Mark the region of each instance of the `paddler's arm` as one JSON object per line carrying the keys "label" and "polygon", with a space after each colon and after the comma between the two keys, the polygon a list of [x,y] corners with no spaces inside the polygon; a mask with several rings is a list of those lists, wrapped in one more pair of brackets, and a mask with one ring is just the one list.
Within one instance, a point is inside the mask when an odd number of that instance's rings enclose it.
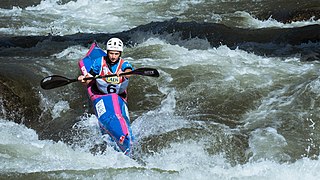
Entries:
{"label": "paddler's arm", "polygon": [[[123,73],[130,72],[135,69],[133,67],[128,61],[125,61],[122,65],[121,69]],[[127,77],[125,78],[129,79],[131,75],[126,75],[123,77]],[[117,73],[118,78],[120,74],[121,73]]]}

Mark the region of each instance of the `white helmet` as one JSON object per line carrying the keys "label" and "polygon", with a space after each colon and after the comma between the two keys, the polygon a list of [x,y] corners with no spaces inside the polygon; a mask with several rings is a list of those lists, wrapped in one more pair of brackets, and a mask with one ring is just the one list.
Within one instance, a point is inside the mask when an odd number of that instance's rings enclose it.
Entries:
{"label": "white helmet", "polygon": [[122,52],[123,50],[123,42],[118,38],[112,38],[108,40],[106,48],[108,52],[110,50],[113,51],[118,51]]}

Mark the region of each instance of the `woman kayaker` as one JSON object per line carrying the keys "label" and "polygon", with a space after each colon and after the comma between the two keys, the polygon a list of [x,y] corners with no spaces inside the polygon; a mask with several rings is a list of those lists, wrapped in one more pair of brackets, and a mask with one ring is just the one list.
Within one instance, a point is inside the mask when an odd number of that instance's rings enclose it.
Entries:
{"label": "woman kayaker", "polygon": [[110,77],[106,78],[98,78],[95,80],[97,88],[101,93],[107,94],[112,93],[118,93],[121,97],[125,98],[127,97],[126,90],[128,86],[129,80],[130,75],[120,76],[121,73],[125,72],[129,72],[133,70],[132,65],[127,61],[126,61],[120,57],[123,51],[123,42],[118,38],[112,38],[107,41],[106,50],[107,56],[100,57],[95,60],[91,67],[91,69],[88,74],[79,76],[77,79],[83,83],[89,84],[93,80],[84,80],[85,77],[90,77],[100,75],[100,76],[113,74],[117,74],[117,76]]}

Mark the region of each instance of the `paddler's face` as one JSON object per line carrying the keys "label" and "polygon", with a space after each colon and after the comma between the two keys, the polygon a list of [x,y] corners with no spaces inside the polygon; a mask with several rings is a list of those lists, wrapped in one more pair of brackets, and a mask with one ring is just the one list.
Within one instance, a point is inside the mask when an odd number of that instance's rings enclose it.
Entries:
{"label": "paddler's face", "polygon": [[120,52],[118,51],[108,51],[108,56],[111,61],[112,62],[116,62],[120,56]]}

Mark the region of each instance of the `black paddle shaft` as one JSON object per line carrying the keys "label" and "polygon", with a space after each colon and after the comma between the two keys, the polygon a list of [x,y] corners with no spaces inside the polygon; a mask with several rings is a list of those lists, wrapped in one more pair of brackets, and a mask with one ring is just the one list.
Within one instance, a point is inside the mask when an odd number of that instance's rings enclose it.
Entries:
{"label": "black paddle shaft", "polygon": [[[46,90],[55,88],[59,87],[64,86],[73,82],[77,82],[79,80],[77,79],[69,79],[69,78],[58,75],[52,75],[42,79],[40,83],[41,88],[45,89]],[[120,76],[133,74],[138,75],[155,77],[159,77],[159,73],[156,69],[150,68],[138,68],[134,70],[129,72],[121,73]],[[84,78],[84,80],[87,80],[99,78],[103,78],[107,77],[118,76],[115,74],[110,74],[112,75],[108,75],[91,77]]]}
{"label": "black paddle shaft", "polygon": [[[156,69],[150,68],[140,68],[133,70],[133,71],[121,73],[120,76],[135,74],[136,75],[148,76],[155,77],[159,77],[159,73]],[[113,74],[109,75],[97,76],[84,78],[84,80],[87,80],[99,78],[103,78],[117,76],[116,74]]]}

